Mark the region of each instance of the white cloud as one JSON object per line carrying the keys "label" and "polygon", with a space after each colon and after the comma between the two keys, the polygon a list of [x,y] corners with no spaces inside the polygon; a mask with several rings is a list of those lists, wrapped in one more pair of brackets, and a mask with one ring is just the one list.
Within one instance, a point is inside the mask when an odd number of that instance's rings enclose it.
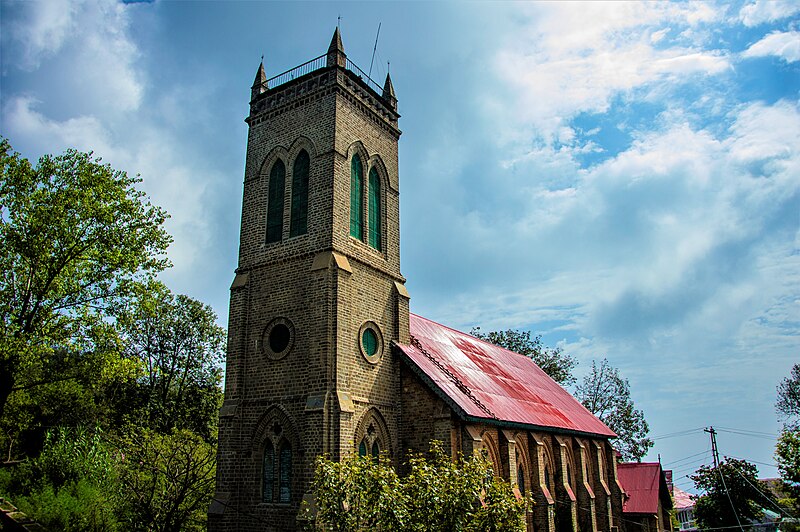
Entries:
{"label": "white cloud", "polygon": [[10,29],[13,38],[23,45],[22,51],[17,57],[21,67],[30,70],[37,68],[44,57],[51,55],[60,49],[68,36],[74,29],[76,14],[80,9],[82,2],[76,1],[42,0],[23,4],[24,10],[20,15],[19,23]]}
{"label": "white cloud", "polygon": [[764,23],[777,21],[791,16],[800,11],[800,4],[792,0],[756,0],[756,1],[742,7],[739,14],[740,19],[745,26],[752,27]]}
{"label": "white cloud", "polygon": [[800,32],[794,31],[784,32],[776,31],[771,33],[752,45],[743,53],[743,57],[760,57],[773,55],[779,57],[788,63],[792,63],[796,61],[800,60]]}
{"label": "white cloud", "polygon": [[25,145],[37,145],[45,148],[50,152],[59,153],[69,148],[75,148],[82,151],[94,151],[99,154],[112,153],[110,132],[99,119],[92,116],[82,116],[70,118],[60,122],[52,121],[35,109],[40,102],[29,96],[10,97],[3,105],[3,121],[6,134],[13,133],[13,141]]}
{"label": "white cloud", "polygon": [[[495,137],[502,143],[523,140],[532,134],[527,128],[520,129],[520,123],[530,125],[535,133],[549,142],[558,139],[565,122],[581,112],[601,113],[606,111],[614,97],[644,87],[663,89],[664,85],[679,85],[699,76],[716,76],[732,68],[728,54],[717,50],[707,50],[694,43],[679,45],[665,37],[672,28],[696,28],[719,17],[715,10],[699,3],[677,5],[658,3],[592,3],[586,4],[560,3],[537,5],[523,25],[491,58],[494,70],[502,88],[497,97],[499,101],[513,100],[513,105],[485,104],[485,109],[493,114],[500,130]],[[497,109],[506,110],[497,116]]]}
{"label": "white cloud", "polygon": [[143,181],[142,186],[154,203],[166,209],[171,217],[166,223],[166,227],[175,240],[168,253],[175,267],[164,275],[170,278],[179,279],[195,271],[212,246],[209,213],[214,199],[208,189],[208,184],[218,180],[218,176],[195,157],[182,157],[184,148],[170,132],[132,119],[127,130],[114,134],[95,116],[79,116],[60,121],[51,119],[36,109],[37,102],[29,97],[13,97],[3,106],[4,128],[11,134],[14,144],[45,147],[49,153],[59,153],[70,147],[91,152],[118,169],[141,174]]}
{"label": "white cloud", "polygon": [[[93,112],[114,113],[138,109],[143,97],[145,84],[142,72],[135,67],[140,53],[130,34],[129,6],[112,0],[70,1],[50,0],[17,4],[19,11],[5,44],[4,63],[32,71],[39,69],[43,61],[48,61],[46,67],[50,75],[47,83],[56,83],[63,92],[75,94],[71,105]],[[52,60],[58,53],[58,61]]]}

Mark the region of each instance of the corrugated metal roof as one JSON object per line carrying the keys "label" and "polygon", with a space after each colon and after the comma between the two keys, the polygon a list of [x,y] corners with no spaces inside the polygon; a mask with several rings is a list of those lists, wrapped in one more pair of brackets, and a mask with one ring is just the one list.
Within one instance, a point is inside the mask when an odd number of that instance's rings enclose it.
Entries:
{"label": "corrugated metal roof", "polygon": [[695,503],[692,494],[689,493],[677,487],[673,487],[673,493],[674,505],[676,509],[682,509],[693,508]]}
{"label": "corrugated metal roof", "polygon": [[628,497],[623,504],[623,513],[636,514],[657,514],[659,497],[660,495],[667,510],[672,507],[666,483],[662,476],[660,463],[655,463],[622,463],[617,465],[618,478],[621,485]]}
{"label": "corrugated metal roof", "polygon": [[397,345],[400,350],[420,373],[465,416],[540,428],[611,437],[617,436],[534,363],[531,359],[413,314],[409,317],[412,345]]}

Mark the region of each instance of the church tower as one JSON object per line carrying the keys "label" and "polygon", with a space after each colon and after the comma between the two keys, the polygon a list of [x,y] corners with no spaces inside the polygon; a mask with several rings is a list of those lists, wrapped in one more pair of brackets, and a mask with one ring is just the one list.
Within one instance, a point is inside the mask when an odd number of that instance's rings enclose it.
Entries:
{"label": "church tower", "polygon": [[338,28],[326,54],[268,80],[260,64],[251,93],[238,267],[231,288],[224,403],[220,415],[216,494],[209,511],[209,530],[292,530],[298,527],[298,514],[303,498],[309,500],[316,456],[324,454],[336,459],[349,452],[369,454],[385,451],[396,461],[399,449],[399,362],[391,350],[392,343],[409,344],[409,299],[400,270],[398,147],[399,136],[397,102],[389,75],[381,88],[347,58]]}

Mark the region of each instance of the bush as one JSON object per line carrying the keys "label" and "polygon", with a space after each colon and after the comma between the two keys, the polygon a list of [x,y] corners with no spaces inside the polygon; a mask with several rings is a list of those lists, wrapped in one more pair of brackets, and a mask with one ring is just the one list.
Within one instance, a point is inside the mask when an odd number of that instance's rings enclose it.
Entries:
{"label": "bush", "polygon": [[517,497],[508,483],[494,476],[488,461],[481,455],[453,460],[442,451],[439,445],[433,444],[430,459],[418,454],[409,460],[410,474],[405,477],[397,477],[387,457],[348,456],[336,463],[323,457],[318,459],[314,485],[319,520],[333,531],[353,531],[368,530],[430,532],[474,531],[507,532],[524,530],[523,516],[526,505],[533,502],[523,497]]}
{"label": "bush", "polygon": [[96,430],[61,428],[47,432],[43,450],[38,458],[18,465],[16,469],[0,478],[0,486],[19,509],[49,529],[69,531],[74,530],[118,530],[119,526],[115,516],[119,502],[116,479],[116,463],[100,431]]}

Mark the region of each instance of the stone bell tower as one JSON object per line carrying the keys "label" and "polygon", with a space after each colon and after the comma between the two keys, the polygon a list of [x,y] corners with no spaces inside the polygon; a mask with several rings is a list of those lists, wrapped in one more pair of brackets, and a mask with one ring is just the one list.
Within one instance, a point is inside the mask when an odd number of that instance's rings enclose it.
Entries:
{"label": "stone bell tower", "polygon": [[268,80],[260,64],[251,93],[238,268],[231,289],[224,404],[220,416],[216,494],[209,510],[209,530],[292,530],[298,527],[298,513],[303,499],[311,500],[309,489],[316,457],[325,454],[336,459],[349,452],[371,453],[386,452],[396,459],[398,453],[399,363],[392,352],[391,343],[409,343],[409,299],[400,270],[399,237],[398,121],[397,102],[389,75],[381,88],[347,58],[338,28],[326,54]]}

